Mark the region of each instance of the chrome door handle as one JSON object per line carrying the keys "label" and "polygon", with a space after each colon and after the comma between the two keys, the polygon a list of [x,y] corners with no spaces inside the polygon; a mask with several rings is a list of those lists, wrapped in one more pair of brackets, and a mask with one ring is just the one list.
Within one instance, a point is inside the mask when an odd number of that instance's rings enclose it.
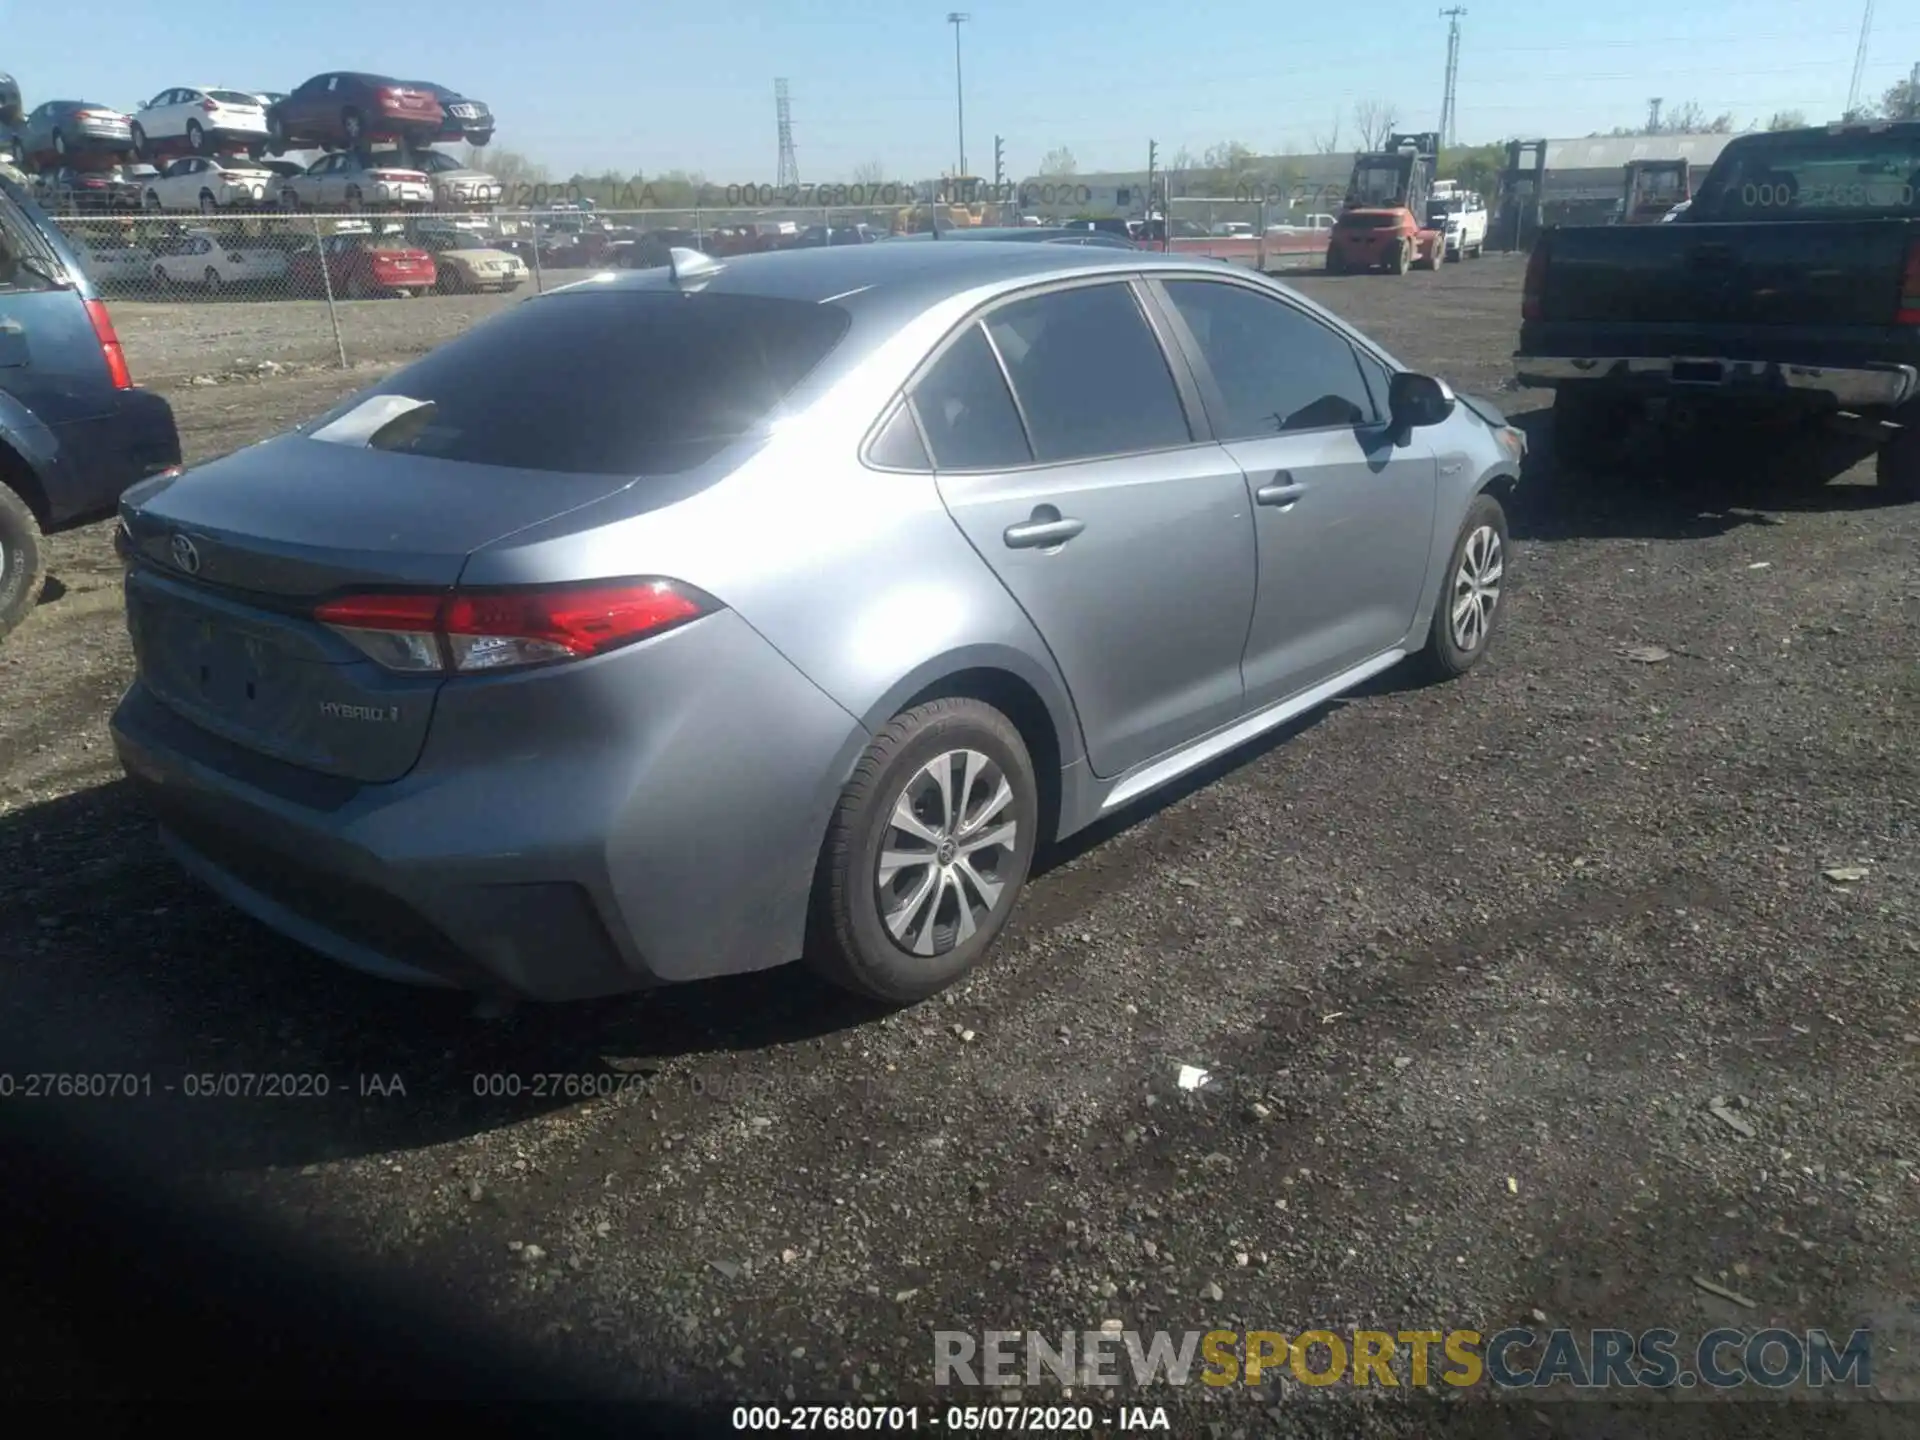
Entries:
{"label": "chrome door handle", "polygon": [[1063,518],[1051,507],[1039,507],[1030,521],[1008,527],[1003,534],[1004,543],[1011,549],[1046,548],[1061,544],[1079,535],[1085,528],[1084,521],[1073,518]]}
{"label": "chrome door handle", "polygon": [[1256,489],[1255,498],[1260,505],[1281,507],[1290,506],[1306,493],[1308,486],[1293,481],[1290,475],[1283,473],[1275,477],[1273,482]]}

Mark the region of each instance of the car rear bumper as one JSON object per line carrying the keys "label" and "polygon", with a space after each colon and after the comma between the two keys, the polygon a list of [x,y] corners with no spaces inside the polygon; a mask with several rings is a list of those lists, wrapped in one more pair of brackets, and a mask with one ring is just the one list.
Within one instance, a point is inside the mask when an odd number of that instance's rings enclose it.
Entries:
{"label": "car rear bumper", "polygon": [[48,489],[52,524],[63,527],[111,512],[124,490],[141,479],[181,462],[181,443],[169,402],[154,391],[139,388],[116,392],[112,413],[63,425],[57,429],[66,484]]}
{"label": "car rear bumper", "polygon": [[169,849],[202,882],[273,929],[343,964],[390,979],[563,1002],[766,967],[799,957],[817,851],[840,786],[867,738],[864,732],[731,612],[722,612],[657,640],[577,667],[582,673],[456,682],[443,690],[423,755],[409,776],[388,785],[361,785],[299,769],[230,744],[183,719],[136,680],[116,711],[110,729],[124,770],[160,823]]}
{"label": "car rear bumper", "polygon": [[1516,354],[1515,371],[1521,385],[1552,389],[1564,384],[1607,384],[1648,393],[1704,393],[1734,396],[1797,396],[1811,402],[1828,401],[1845,410],[1895,409],[1920,394],[1920,368],[1906,363],[1852,367],[1819,367],[1768,361],[1708,356],[1557,356]]}

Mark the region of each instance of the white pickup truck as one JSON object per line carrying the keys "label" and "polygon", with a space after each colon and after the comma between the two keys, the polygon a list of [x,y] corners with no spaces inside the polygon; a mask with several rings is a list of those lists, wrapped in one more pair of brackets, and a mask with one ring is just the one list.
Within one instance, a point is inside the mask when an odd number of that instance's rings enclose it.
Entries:
{"label": "white pickup truck", "polygon": [[1445,232],[1445,256],[1451,261],[1478,257],[1483,253],[1489,226],[1488,213],[1482,198],[1478,193],[1466,190],[1454,181],[1436,182],[1429,200],[1428,222],[1431,227]]}

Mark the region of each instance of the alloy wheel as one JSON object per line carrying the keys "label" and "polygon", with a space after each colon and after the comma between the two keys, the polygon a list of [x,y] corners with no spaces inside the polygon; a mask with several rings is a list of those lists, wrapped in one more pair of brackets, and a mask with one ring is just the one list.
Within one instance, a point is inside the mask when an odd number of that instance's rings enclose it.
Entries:
{"label": "alloy wheel", "polygon": [[1473,653],[1486,640],[1500,598],[1504,564],[1503,545],[1493,526],[1483,525],[1470,532],[1462,551],[1461,561],[1451,588],[1450,605],[1451,639],[1462,652]]}
{"label": "alloy wheel", "polygon": [[1000,902],[1019,839],[1013,788],[997,763],[976,749],[946,750],[922,766],[902,789],[889,816],[875,875],[878,909],[885,928],[899,947],[917,956],[940,956],[972,937]]}

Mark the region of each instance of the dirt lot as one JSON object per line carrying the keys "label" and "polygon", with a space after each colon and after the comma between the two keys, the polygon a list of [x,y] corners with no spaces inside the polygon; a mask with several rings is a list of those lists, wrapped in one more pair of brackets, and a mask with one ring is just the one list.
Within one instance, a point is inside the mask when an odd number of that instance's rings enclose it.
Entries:
{"label": "dirt lot", "polygon": [[[1499,1330],[1507,1325],[1876,1327],[1875,1395],[1920,1399],[1920,750],[1920,507],[1883,508],[1859,468],[1823,488],[1804,478],[1807,457],[1648,463],[1643,473],[1582,485],[1555,474],[1540,396],[1504,390],[1520,269],[1493,256],[1431,276],[1302,281],[1410,362],[1497,397],[1533,434],[1536,456],[1515,523],[1518,591],[1490,662],[1457,686],[1420,690],[1385,681],[1049,861],[990,967],[957,993],[904,1015],[871,1017],[790,972],[604,1004],[477,1019],[465,1001],[363,981],[280,940],[196,890],[160,855],[118,786],[103,723],[129,672],[106,527],[54,542],[56,594],[0,651],[1,1052],[49,1070],[151,1075],[150,1098],[61,1102],[60,1122],[144,1148],[340,1257],[359,1257],[617,1385],[716,1400],[934,1399],[932,1331],[1365,1327]],[[1186,1433],[1432,1434],[1431,1414],[1287,1383],[1260,1390],[1158,1392]],[[176,375],[295,353],[266,306],[121,309],[137,372]],[[350,381],[304,372],[171,390],[193,456],[246,444],[322,407]],[[326,1099],[187,1099],[190,1074],[325,1074]],[[1561,1389],[1502,1412],[1523,1434],[1635,1433],[1594,1428]],[[1719,1406],[1725,1429],[1780,1422],[1777,1407]],[[601,1098],[537,1093],[542,1076],[585,1077]],[[1835,1408],[1797,1406],[1780,1433],[1811,1433]],[[406,328],[440,301],[381,306]],[[1183,1064],[1212,1073],[1204,1089],[1178,1088]]]}

